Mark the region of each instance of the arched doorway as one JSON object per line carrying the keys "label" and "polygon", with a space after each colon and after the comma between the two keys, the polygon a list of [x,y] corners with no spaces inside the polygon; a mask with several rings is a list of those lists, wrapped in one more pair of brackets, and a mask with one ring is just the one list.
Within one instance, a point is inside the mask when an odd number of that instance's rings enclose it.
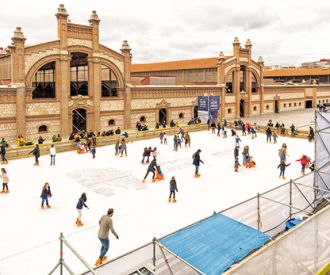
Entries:
{"label": "arched doorway", "polygon": [[274,110],[275,108],[275,113],[279,113],[279,101],[277,100],[275,100],[275,104],[274,108],[275,106]]}
{"label": "arched doorway", "polygon": [[245,115],[245,102],[242,98],[242,100],[240,100],[240,117],[244,117]]}
{"label": "arched doorway", "polygon": [[85,109],[76,109],[72,111],[72,128],[73,132],[79,132],[77,131],[87,130],[87,113]]}
{"label": "arched doorway", "polygon": [[161,108],[159,111],[159,123],[163,124],[167,124],[167,112],[166,108]]}
{"label": "arched doorway", "polygon": [[194,111],[193,118],[198,118],[198,106],[194,106]]}

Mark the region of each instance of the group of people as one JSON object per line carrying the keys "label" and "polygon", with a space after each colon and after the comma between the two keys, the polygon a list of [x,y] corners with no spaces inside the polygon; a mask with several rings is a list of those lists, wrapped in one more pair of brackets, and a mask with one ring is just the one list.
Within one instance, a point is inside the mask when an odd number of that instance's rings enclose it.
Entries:
{"label": "group of people", "polygon": [[185,132],[181,127],[179,133],[174,135],[173,140],[173,144],[174,148],[173,149],[174,151],[178,151],[178,148],[182,148],[182,143],[184,142],[185,147],[190,147],[191,145],[191,138],[188,132]]}
{"label": "group of people", "polygon": [[[137,121],[136,124],[136,129],[139,131],[145,131],[149,130],[148,125],[144,122]],[[157,124],[156,127],[157,129]]]}

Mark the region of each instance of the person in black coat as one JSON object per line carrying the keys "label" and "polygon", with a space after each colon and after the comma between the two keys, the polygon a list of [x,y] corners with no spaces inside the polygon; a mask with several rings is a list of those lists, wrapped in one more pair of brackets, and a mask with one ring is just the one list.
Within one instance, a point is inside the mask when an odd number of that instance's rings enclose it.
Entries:
{"label": "person in black coat", "polygon": [[174,176],[172,176],[170,183],[170,189],[169,202],[171,202],[172,195],[173,197],[173,203],[177,202],[176,201],[175,194],[175,192],[178,192],[176,180]]}
{"label": "person in black coat", "polygon": [[39,146],[40,145],[36,144],[34,149],[30,152],[29,153],[29,154],[33,154],[35,157],[35,161],[34,165],[37,166],[39,166],[39,162],[40,152]]}
{"label": "person in black coat", "polygon": [[310,125],[309,130],[308,138],[309,142],[314,141],[315,137],[314,131],[312,127]]}
{"label": "person in black coat", "polygon": [[8,160],[6,158],[6,151],[7,143],[3,137],[1,142],[0,146],[1,144],[0,148],[2,161],[1,164],[7,164],[8,162]]}
{"label": "person in black coat", "polygon": [[157,164],[156,159],[155,157],[150,163],[148,167],[147,172],[143,180],[144,183],[147,177],[150,172],[153,174],[152,181],[153,182],[155,182],[155,169],[157,168]]}
{"label": "person in black coat", "polygon": [[46,182],[43,187],[42,191],[41,196],[40,196],[42,200],[41,204],[41,208],[44,208],[44,203],[46,203],[47,208],[51,208],[51,206],[49,204],[48,198],[52,196],[50,188],[49,183]]}
{"label": "person in black coat", "polygon": [[200,163],[205,163],[201,160],[200,155],[201,151],[199,148],[193,155],[193,164],[195,167],[195,177],[200,177],[199,170]]}
{"label": "person in black coat", "polygon": [[239,154],[239,146],[235,146],[234,153],[234,159],[237,160],[238,160]]}
{"label": "person in black coat", "polygon": [[267,128],[265,134],[266,132],[266,140],[267,144],[269,141],[271,144],[272,131],[270,127]]}

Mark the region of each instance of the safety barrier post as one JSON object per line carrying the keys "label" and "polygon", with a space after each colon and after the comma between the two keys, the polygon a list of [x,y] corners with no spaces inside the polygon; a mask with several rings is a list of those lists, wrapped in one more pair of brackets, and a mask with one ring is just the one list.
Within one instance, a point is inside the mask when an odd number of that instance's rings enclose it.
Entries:
{"label": "safety barrier post", "polygon": [[156,238],[154,237],[152,241],[153,245],[153,260],[152,258],[153,264],[153,270],[155,273],[156,269]]}
{"label": "safety barrier post", "polygon": [[261,222],[260,217],[260,193],[258,193],[257,196],[257,225],[259,232],[261,228],[260,227]]}

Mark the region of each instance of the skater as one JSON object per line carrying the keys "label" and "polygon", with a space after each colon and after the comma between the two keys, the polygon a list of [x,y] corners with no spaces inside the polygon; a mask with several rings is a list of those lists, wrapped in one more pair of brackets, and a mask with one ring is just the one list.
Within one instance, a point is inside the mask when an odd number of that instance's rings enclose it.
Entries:
{"label": "skater", "polygon": [[164,146],[166,144],[167,146],[167,140],[166,133],[165,131],[163,135],[164,141]]}
{"label": "skater", "polygon": [[163,144],[164,134],[163,132],[160,132],[160,137],[159,135],[160,141],[160,143]]}
{"label": "skater", "polygon": [[251,133],[251,139],[254,139],[256,136],[256,132],[254,128],[255,127],[251,127],[251,131],[250,129]]}
{"label": "skater", "polygon": [[238,158],[235,158],[234,167],[234,171],[237,172],[238,172],[238,168],[241,166],[238,160]]}
{"label": "skater", "polygon": [[96,155],[96,145],[93,145],[91,150],[92,158],[95,159]]}
{"label": "skater", "polygon": [[308,138],[309,142],[315,141],[314,140],[315,136],[313,128],[310,126],[309,129]]}
{"label": "skater", "polygon": [[193,155],[193,164],[195,167],[195,173],[194,177],[200,177],[199,171],[200,163],[205,163],[201,160],[200,155],[201,151],[199,148]]}
{"label": "skater", "polygon": [[277,168],[280,168],[280,171],[279,178],[285,179],[285,173],[286,167],[287,167],[292,163],[287,164],[286,165],[285,160],[281,160],[280,163]]}
{"label": "skater", "polygon": [[305,155],[304,155],[299,159],[295,161],[300,161],[301,165],[301,172],[304,177],[305,175],[305,171],[306,167],[310,164],[311,160],[310,158]]}
{"label": "skater", "polygon": [[49,183],[46,182],[43,187],[42,191],[41,196],[40,196],[42,200],[41,204],[41,208],[44,208],[44,203],[46,203],[47,208],[51,208],[51,206],[49,204],[48,198],[52,196],[50,188]]}
{"label": "skater", "polygon": [[271,141],[272,131],[270,127],[268,127],[265,132],[266,134],[266,142],[269,143],[267,142],[271,143]]}
{"label": "skater", "polygon": [[242,136],[246,136],[246,127],[244,123],[242,123]]}
{"label": "skater", "polygon": [[211,126],[212,134],[215,134],[216,125],[214,121],[212,121]]}
{"label": "skater", "polygon": [[51,158],[50,166],[54,165],[55,166],[56,149],[54,146],[54,144],[52,144],[50,150],[50,160]]}
{"label": "skater", "polygon": [[287,155],[288,157],[287,151],[287,147],[286,143],[283,143],[281,148],[279,150],[279,154],[280,160],[284,160],[285,162]]}
{"label": "skater", "polygon": [[8,160],[6,158],[6,147],[8,146],[7,143],[3,137],[2,139],[0,148],[1,152],[1,156],[2,160],[1,164],[8,164]]}
{"label": "skater", "polygon": [[147,160],[146,159],[146,164],[149,164],[150,160],[150,158],[152,151],[151,147],[149,147],[146,152],[146,156]]}
{"label": "skater", "polygon": [[227,130],[225,126],[223,125],[222,129],[223,133],[223,138],[227,138]]}
{"label": "skater", "polygon": [[296,129],[293,123],[290,127],[291,133],[291,137],[294,137],[296,134]]}
{"label": "skater", "polygon": [[144,164],[145,162],[144,163],[146,156],[147,158],[148,149],[149,148],[145,147],[143,152],[142,159],[141,163]]}
{"label": "skater", "polygon": [[278,137],[275,131],[273,129],[272,133],[273,141],[274,144],[277,143],[277,137]]}
{"label": "skater", "polygon": [[114,209],[110,208],[107,212],[107,214],[102,216],[99,221],[99,225],[100,227],[98,233],[98,237],[102,245],[100,255],[95,264],[97,266],[101,265],[106,259],[106,253],[108,252],[109,248],[110,241],[109,238],[109,232],[110,230],[117,240],[119,237],[115,230],[114,231],[112,217],[113,217]]}
{"label": "skater", "polygon": [[186,132],[185,135],[184,139],[185,141],[185,147],[189,146],[190,148],[191,144],[191,140],[190,136],[188,132]]}
{"label": "skater", "polygon": [[123,153],[125,152],[125,156],[127,157],[127,145],[125,139],[123,138],[121,142],[121,157],[123,157]]}
{"label": "skater", "polygon": [[86,204],[87,198],[86,193],[82,193],[81,197],[80,197],[76,206],[76,207],[78,214],[76,222],[77,227],[78,226],[82,226],[84,225],[81,221],[82,211],[83,207],[86,207],[88,210],[89,208]]}
{"label": "skater", "polygon": [[164,176],[161,169],[160,165],[157,165],[156,172],[156,174],[155,179],[158,180],[163,180],[164,178]]}
{"label": "skater", "polygon": [[147,177],[150,172],[153,174],[152,181],[152,182],[156,182],[155,177],[155,169],[157,168],[157,164],[156,159],[155,157],[150,163],[148,167],[147,172],[143,180],[144,183]]}
{"label": "skater", "polygon": [[182,148],[181,147],[181,143],[182,139],[181,139],[180,135],[177,135],[177,143],[178,147]]}
{"label": "skater", "polygon": [[249,156],[247,160],[247,166],[245,167],[250,168],[256,167],[254,166],[256,165],[255,161],[254,161],[252,156]]}
{"label": "skater", "polygon": [[173,142],[174,140],[174,151],[178,151],[178,140],[177,135],[174,135]]}
{"label": "skater", "polygon": [[157,150],[157,147],[153,147],[155,148],[151,151],[151,156],[152,154],[153,158],[157,158],[157,157],[159,154]]}
{"label": "skater", "polygon": [[5,168],[1,168],[1,173],[0,177],[2,178],[3,184],[3,188],[1,192],[2,193],[9,193],[9,192],[8,186],[9,180],[6,169]]}
{"label": "skater", "polygon": [[221,126],[220,122],[218,122],[217,125],[217,136],[220,136]]}
{"label": "skater", "polygon": [[235,146],[234,153],[234,159],[237,160],[238,160],[239,154],[239,146]]}
{"label": "skater", "polygon": [[243,157],[243,165],[246,166],[248,162],[249,154],[249,147],[247,146],[246,145],[243,149],[242,155]]}
{"label": "skater", "polygon": [[311,165],[310,164],[309,168],[311,171],[312,173],[315,169],[315,161],[313,161]]}
{"label": "skater", "polygon": [[34,149],[30,152],[29,151],[29,155],[32,154],[34,155],[35,159],[34,167],[35,166],[39,166],[39,162],[40,152],[39,146],[40,145],[36,144]]}
{"label": "skater", "polygon": [[241,141],[243,141],[239,138],[238,134],[235,139],[235,146],[238,146],[238,148]]}
{"label": "skater", "polygon": [[281,129],[280,127],[281,131],[281,135],[285,135],[286,130],[285,125],[283,122],[281,125]]}
{"label": "skater", "polygon": [[178,192],[176,180],[174,176],[172,176],[170,183],[170,189],[169,202],[171,202],[171,199],[173,195],[173,199],[172,202],[175,203],[176,203],[176,196],[175,198],[176,193],[174,192]]}
{"label": "skater", "polygon": [[120,140],[118,139],[116,140],[115,149],[115,156],[118,156],[119,154]]}

